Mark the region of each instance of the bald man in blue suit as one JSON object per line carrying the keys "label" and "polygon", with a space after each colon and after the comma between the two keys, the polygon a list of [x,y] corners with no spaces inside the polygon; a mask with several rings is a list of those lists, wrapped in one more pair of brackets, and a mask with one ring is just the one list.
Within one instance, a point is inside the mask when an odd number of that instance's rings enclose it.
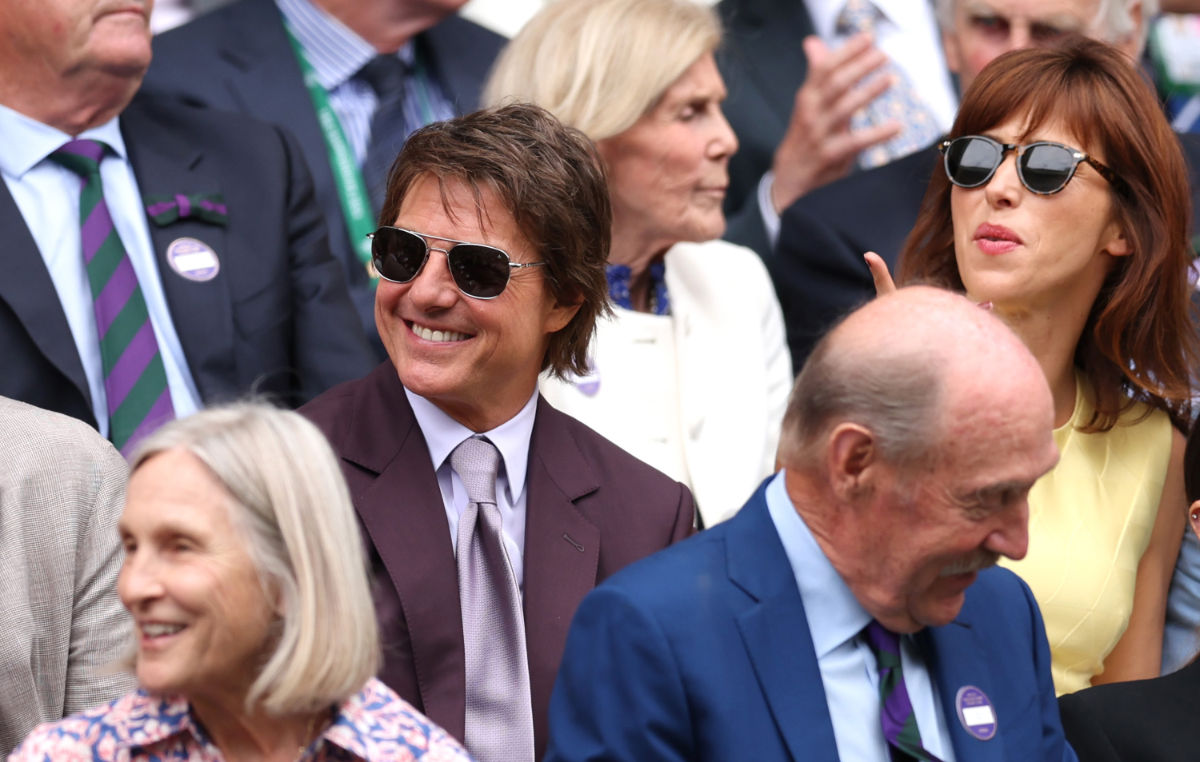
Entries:
{"label": "bald man in blue suit", "polygon": [[882,631],[899,645],[902,690],[922,748],[939,760],[1076,760],[1060,728],[1041,616],[1027,586],[1008,571],[991,567],[1001,555],[1020,559],[1027,549],[1028,489],[1057,462],[1051,397],[1039,366],[1017,338],[995,318],[956,295],[915,287],[877,300],[853,314],[823,341],[797,381],[784,425],[780,454],[782,467],[732,520],[627,568],[589,594],[575,615],[551,705],[548,762],[595,760],[890,760],[892,742],[880,709],[896,707],[897,692],[881,691],[878,659],[864,633]]}

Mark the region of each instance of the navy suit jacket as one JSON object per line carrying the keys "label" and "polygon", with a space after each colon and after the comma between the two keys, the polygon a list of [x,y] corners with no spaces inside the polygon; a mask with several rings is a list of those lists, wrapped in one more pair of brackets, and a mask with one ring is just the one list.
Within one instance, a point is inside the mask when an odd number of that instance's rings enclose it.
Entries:
{"label": "navy suit jacket", "polygon": [[[311,179],[294,141],[278,129],[243,117],[203,111],[172,100],[138,95],[120,116],[120,125],[141,194],[222,193],[229,213],[225,227],[187,218],[163,227],[149,222],[151,242],[168,306],[190,371],[203,403],[225,401],[256,392],[295,405],[369,369],[373,361],[352,309],[340,269],[329,253],[324,226],[313,198]],[[70,415],[96,426],[86,377],[60,302],[41,254],[5,184],[0,183],[0,229],[5,233],[5,276],[0,279],[0,394]],[[192,282],[174,272],[164,256],[170,243],[181,237],[199,238],[217,253],[220,271],[210,282]]]}
{"label": "navy suit jacket", "polygon": [[[197,105],[246,113],[284,128],[295,135],[313,175],[317,198],[324,212],[334,258],[341,262],[364,330],[374,344],[377,361],[385,357],[374,323],[374,293],[363,266],[351,246],[324,138],[280,14],[273,0],[240,0],[154,38],[154,57],[143,88],[173,94]],[[505,40],[501,36],[457,16],[451,16],[414,38],[420,54],[459,114],[473,111],[477,106],[488,71]]]}
{"label": "navy suit jacket", "polygon": [[[386,361],[364,378],[335,388],[301,410],[324,432],[339,456],[368,544],[384,648],[383,682],[458,739],[463,737],[465,718],[465,673],[462,625],[455,557],[442,498],[427,446],[394,367]],[[641,462],[539,398],[530,444],[527,483],[523,598],[537,759],[545,748],[547,706],[572,615],[586,593],[615,571],[692,533],[694,506],[689,490]]]}
{"label": "navy suit jacket", "polygon": [[[616,574],[584,599],[572,625],[550,709],[551,739],[546,761],[743,760],[837,760],[836,744],[805,610],[788,560],[768,511],[763,487],[733,519]],[[941,698],[958,761],[1076,760],[1063,738],[1049,668],[1049,652],[1039,612],[1027,587],[1007,570],[993,569],[980,573],[954,623],[920,632],[918,642]],[[999,728],[994,739],[976,740],[959,723],[953,702],[963,685],[977,686],[992,700]]]}
{"label": "navy suit jacket", "polygon": [[816,32],[803,2],[799,0],[723,0],[716,6],[726,31],[724,43],[718,53],[718,64],[729,94],[722,108],[739,141],[739,148],[729,163],[730,182],[725,201],[728,226],[724,239],[752,248],[766,259],[772,254],[756,199],[757,188],[762,175],[771,168],[776,147],[782,139],[791,117],[795,94],[806,78],[807,64],[800,40]]}
{"label": "navy suit jacket", "polygon": [[[933,146],[869,171],[859,172],[807,194],[784,211],[776,254],[767,261],[782,307],[794,366],[799,370],[818,339],[838,319],[874,296],[874,284],[862,256],[865,251],[877,251],[894,274],[900,252],[919,214],[921,203],[933,172],[942,171],[941,154]],[[1179,137],[1189,167],[1193,221],[1200,212],[1200,135],[1184,134]]]}

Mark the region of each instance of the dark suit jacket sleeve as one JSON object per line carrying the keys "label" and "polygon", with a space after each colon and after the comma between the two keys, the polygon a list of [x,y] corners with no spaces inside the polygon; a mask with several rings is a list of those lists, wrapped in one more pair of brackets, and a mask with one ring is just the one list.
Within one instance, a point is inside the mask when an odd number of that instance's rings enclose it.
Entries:
{"label": "dark suit jacket sleeve", "polygon": [[655,620],[618,587],[600,586],[586,597],[574,617],[550,706],[550,738],[545,762],[586,762],[591,761],[628,762],[686,760],[694,756],[691,748],[692,730],[687,721],[689,713],[683,684],[666,636]]}
{"label": "dark suit jacket sleeve", "polygon": [[873,283],[861,251],[855,251],[838,232],[804,210],[801,204],[794,204],[785,211],[775,256],[767,262],[780,302],[794,367],[799,370],[821,336],[840,318],[873,297]]}
{"label": "dark suit jacket sleeve", "polygon": [[1067,738],[1082,762],[1122,762],[1098,716],[1092,712],[1093,708],[1086,696],[1078,694],[1063,695],[1059,701],[1059,706],[1064,731]]}
{"label": "dark suit jacket sleeve", "polygon": [[295,139],[283,129],[274,128],[284,144],[288,163],[288,230],[290,257],[289,268],[294,319],[292,341],[292,356],[300,380],[299,397],[301,402],[308,401],[335,384],[365,375],[376,363],[352,309],[341,266],[330,255],[325,223],[314,196],[312,179]]}

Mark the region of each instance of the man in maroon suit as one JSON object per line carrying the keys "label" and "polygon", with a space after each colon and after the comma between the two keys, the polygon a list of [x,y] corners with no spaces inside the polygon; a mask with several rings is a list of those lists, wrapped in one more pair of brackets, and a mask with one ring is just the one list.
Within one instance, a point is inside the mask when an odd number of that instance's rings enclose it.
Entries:
{"label": "man in maroon suit", "polygon": [[694,509],[690,492],[547,404],[536,391],[540,372],[583,373],[595,319],[608,310],[605,265],[610,239],[611,212],[603,172],[589,141],[535,106],[511,106],[429,126],[411,136],[392,170],[373,250],[377,273],[376,322],[390,359],[364,378],[332,389],[302,410],[327,434],[340,458],[371,549],[385,649],[384,682],[460,739],[480,761],[540,759],[545,746],[547,705],[572,615],[584,594],[614,571],[691,533]]}

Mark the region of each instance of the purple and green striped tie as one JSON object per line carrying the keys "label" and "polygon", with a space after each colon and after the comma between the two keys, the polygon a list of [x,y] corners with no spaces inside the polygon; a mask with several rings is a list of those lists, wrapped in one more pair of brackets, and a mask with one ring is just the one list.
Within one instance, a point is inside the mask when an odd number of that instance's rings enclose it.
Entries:
{"label": "purple and green striped tie", "polygon": [[872,620],[863,630],[864,637],[875,658],[879,675],[879,689],[881,704],[881,725],[894,762],[913,760],[924,762],[940,762],[938,758],[923,748],[917,723],[903,677],[900,653],[899,635],[886,629],[877,620]]}
{"label": "purple and green striped tie", "polygon": [[105,201],[99,167],[108,145],[98,141],[78,139],[69,142],[50,155],[50,159],[79,175],[82,181],[80,200],[81,245],[92,298],[100,345],[109,418],[109,438],[124,455],[145,435],[174,416],[163,363],[146,305],[134,271],[113,223],[108,206]]}

